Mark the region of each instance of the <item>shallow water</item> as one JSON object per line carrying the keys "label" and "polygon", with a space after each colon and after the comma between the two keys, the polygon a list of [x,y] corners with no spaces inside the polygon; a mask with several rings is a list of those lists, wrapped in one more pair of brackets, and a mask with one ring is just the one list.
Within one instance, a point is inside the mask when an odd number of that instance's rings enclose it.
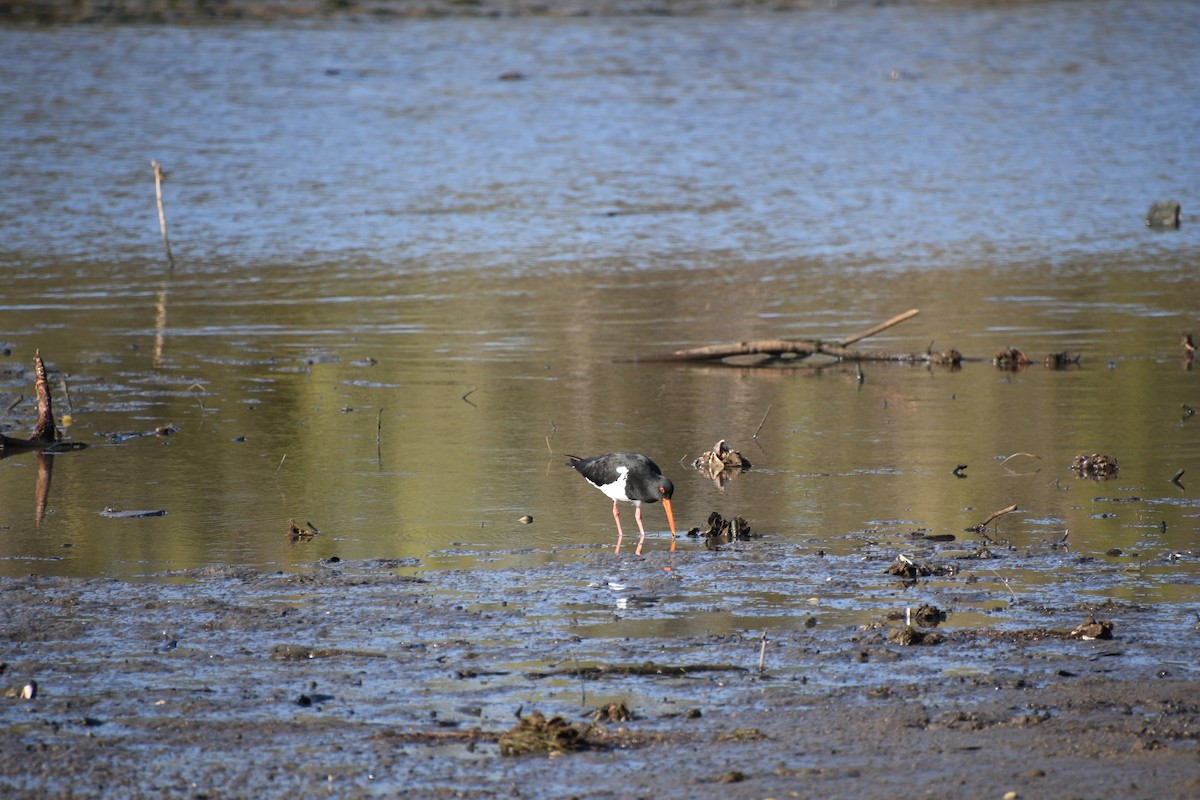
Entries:
{"label": "shallow water", "polygon": [[[564,454],[635,448],[651,455],[674,480],[680,527],[702,526],[710,511],[743,516],[789,555],[856,556],[866,540],[910,552],[912,530],[958,535],[957,548],[978,543],[962,530],[1015,503],[990,536],[1038,553],[1064,537],[1080,555],[1124,559],[1095,593],[1139,601],[1194,602],[1200,449],[1196,373],[1184,368],[1178,332],[1197,328],[1196,227],[1153,234],[1141,222],[1150,201],[1174,197],[1190,210],[1200,162],[1200,77],[1195,4],[1065,3],[1002,9],[869,9],[723,18],[418,22],[277,27],[0,30],[0,265],[0,337],[12,350],[0,379],[9,436],[32,427],[32,352],[39,347],[56,373],[57,408],[89,450],[54,457],[45,515],[37,511],[39,459],[23,454],[0,461],[0,573],[144,577],[224,563],[287,570],[328,558],[414,558],[407,570],[506,569],[575,559],[615,540],[608,502],[561,465]],[[922,314],[863,345],[901,352],[955,347],[974,360],[957,369],[878,365],[751,369],[616,363],[620,357],[757,337],[842,337],[911,307]],[[755,466],[721,490],[686,465],[722,437]],[[1079,368],[1003,373],[986,362],[1000,347],[1081,354]],[[1073,477],[1071,457],[1096,451],[1119,458],[1120,478],[1099,484]],[[149,159],[161,161],[175,269],[165,269]],[[808,594],[764,585],[756,601],[786,618]],[[649,551],[668,547],[663,514],[651,506]],[[321,529],[313,542],[288,543],[289,517]],[[1053,567],[1020,567],[1018,584],[1054,583]],[[132,519],[101,516],[103,508],[166,510],[166,516]],[[109,437],[168,424],[180,428],[171,436]],[[715,617],[693,608],[678,613],[703,630]]]}

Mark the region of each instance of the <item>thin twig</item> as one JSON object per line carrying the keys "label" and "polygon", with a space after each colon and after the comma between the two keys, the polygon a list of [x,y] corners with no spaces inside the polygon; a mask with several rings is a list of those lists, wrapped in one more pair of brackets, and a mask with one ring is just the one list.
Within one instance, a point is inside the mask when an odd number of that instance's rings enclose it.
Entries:
{"label": "thin twig", "polygon": [[765,629],[761,636],[760,656],[758,668],[759,674],[762,674],[764,671],[765,653],[768,640]]}
{"label": "thin twig", "polygon": [[752,437],[753,439],[757,440],[759,432],[760,432],[764,424],[771,409],[772,404],[768,404],[766,411],[763,416],[758,427]]}
{"label": "thin twig", "polygon": [[5,412],[6,415],[10,414],[15,408],[23,402],[25,398],[21,393],[8,407]]}
{"label": "thin twig", "polygon": [[1016,457],[1021,456],[1029,457],[1034,458],[1039,460],[1042,458],[1036,454],[1030,453],[1019,452],[1011,455],[1005,458],[1001,463],[1001,465],[1006,464],[1010,460]]}
{"label": "thin twig", "polygon": [[460,399],[475,408],[478,406],[467,398],[476,391],[477,387],[471,387]]}
{"label": "thin twig", "polygon": [[286,452],[282,458],[272,480],[277,479],[278,475],[287,456]]}
{"label": "thin twig", "polygon": [[586,695],[586,684],[583,672],[579,667],[578,661],[576,656],[572,654],[572,660],[574,664],[576,675],[580,678],[581,701],[581,708],[586,708],[587,704]]}

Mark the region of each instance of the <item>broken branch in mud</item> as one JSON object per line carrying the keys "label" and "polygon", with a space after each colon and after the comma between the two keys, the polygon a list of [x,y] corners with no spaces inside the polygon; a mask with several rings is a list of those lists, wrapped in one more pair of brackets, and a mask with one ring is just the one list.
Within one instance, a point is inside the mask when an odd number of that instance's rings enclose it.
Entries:
{"label": "broken branch in mud", "polygon": [[933,363],[957,363],[962,357],[955,351],[938,354],[931,353],[905,354],[851,350],[849,345],[884,331],[918,314],[920,309],[911,309],[839,341],[766,339],[708,346],[658,354],[645,355],[623,360],[638,362],[686,362],[720,360],[731,357],[760,355],[775,359],[786,357],[801,359],[820,354],[847,361],[887,361]]}

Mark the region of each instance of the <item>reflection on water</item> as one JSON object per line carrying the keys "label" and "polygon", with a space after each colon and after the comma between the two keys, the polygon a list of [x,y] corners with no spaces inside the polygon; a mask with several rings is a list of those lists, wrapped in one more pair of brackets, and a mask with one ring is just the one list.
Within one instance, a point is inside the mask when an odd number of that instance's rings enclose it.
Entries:
{"label": "reflection on water", "polygon": [[[1184,370],[1178,332],[1196,328],[1195,229],[1152,235],[1139,220],[1150,202],[1196,186],[1197,147],[1197,56],[1179,20],[1199,15],[1194,5],[1083,3],[1014,9],[876,9],[735,19],[454,21],[373,27],[2,30],[0,239],[4,407],[31,391],[31,352],[39,347],[70,394],[71,437],[94,445],[84,452],[0,461],[0,572],[133,576],[225,562],[283,569],[325,558],[415,557],[424,568],[501,568],[577,558],[614,543],[609,503],[565,469],[563,454],[635,449],[651,454],[675,483],[679,527],[702,526],[711,510],[739,517],[798,552],[851,557],[868,540],[905,550],[913,531],[954,535],[1015,503],[990,536],[1037,552],[1064,538],[1083,556],[1120,547],[1143,571],[1097,590],[1147,599],[1195,599],[1167,556],[1195,546],[1200,470],[1195,372]],[[758,337],[839,338],[914,306],[921,315],[863,344],[895,351],[957,348],[971,358],[960,370],[875,364],[765,369],[622,363],[626,356]],[[723,437],[755,466],[722,488],[689,467],[691,459]],[[1081,354],[1079,367],[1001,372],[986,361],[1000,347]],[[149,158],[162,161],[176,270],[164,268]],[[1077,479],[1068,469],[1073,455],[1100,452],[1120,459],[1120,477],[1102,484]],[[28,399],[9,410],[3,428],[25,436],[33,411]],[[101,517],[104,508],[166,510],[159,518]],[[649,551],[668,546],[661,515],[650,515]],[[288,519],[321,529],[312,541],[289,542]],[[179,432],[123,439],[167,424]],[[496,81],[509,68],[528,74],[525,81]]]}

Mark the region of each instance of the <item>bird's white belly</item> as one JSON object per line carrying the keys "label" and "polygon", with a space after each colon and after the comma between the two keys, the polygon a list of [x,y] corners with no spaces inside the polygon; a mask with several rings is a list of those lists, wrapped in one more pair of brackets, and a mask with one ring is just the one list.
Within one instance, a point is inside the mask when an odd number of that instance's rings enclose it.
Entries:
{"label": "bird's white belly", "polygon": [[618,478],[615,482],[605,485],[593,483],[589,480],[588,482],[600,489],[607,496],[615,501],[629,501],[626,492],[626,487],[629,471],[628,467],[621,466],[617,468]]}

